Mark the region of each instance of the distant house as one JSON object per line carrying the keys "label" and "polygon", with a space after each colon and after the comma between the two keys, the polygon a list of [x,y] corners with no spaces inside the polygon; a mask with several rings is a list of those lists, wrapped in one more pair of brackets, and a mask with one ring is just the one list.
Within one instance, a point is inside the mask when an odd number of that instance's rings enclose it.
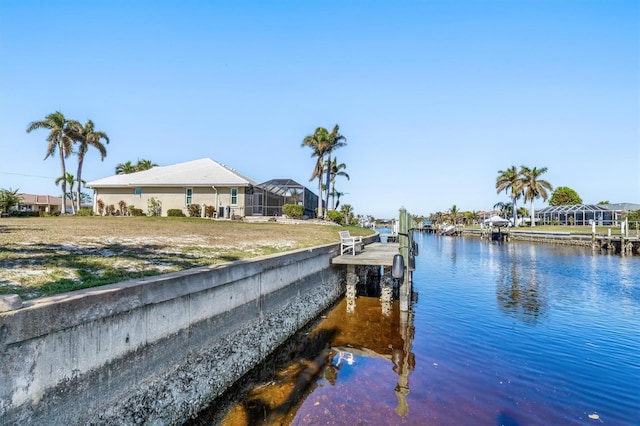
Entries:
{"label": "distant house", "polygon": [[[49,195],[40,195],[21,193],[16,194],[21,197],[21,201],[15,209],[16,211],[25,212],[35,212],[39,214],[55,214],[61,212],[62,198]],[[71,200],[66,200],[66,212],[68,213],[72,211]],[[92,206],[82,203],[80,207],[90,207]]]}
{"label": "distant house", "polygon": [[107,207],[111,205],[117,210],[122,202],[146,212],[150,198],[160,200],[162,208],[162,215],[166,216],[168,209],[179,209],[187,216],[189,205],[194,204],[214,206],[216,217],[226,218],[268,215],[270,205],[280,205],[280,215],[282,202],[286,195],[263,185],[231,168],[209,158],[205,158],[172,165],[154,168],[136,173],[117,175],[89,182],[84,186],[94,190],[94,210],[97,214],[100,200]]}
{"label": "distant house", "polygon": [[616,225],[623,220],[624,214],[631,211],[640,210],[640,204],[626,203],[620,203],[616,204],[588,205],[583,204],[573,205],[548,206],[536,211],[537,222],[544,224],[574,225],[581,226],[589,225],[595,221],[596,225],[602,226],[611,225]]}
{"label": "distant house", "polygon": [[478,221],[481,223],[490,218],[494,216],[499,216],[502,212],[499,210],[492,210],[488,211],[482,211],[478,212]]}

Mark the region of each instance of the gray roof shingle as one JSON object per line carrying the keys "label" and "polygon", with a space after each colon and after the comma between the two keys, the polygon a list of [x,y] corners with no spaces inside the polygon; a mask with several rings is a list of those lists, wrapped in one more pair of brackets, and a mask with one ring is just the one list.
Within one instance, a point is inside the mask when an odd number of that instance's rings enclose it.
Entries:
{"label": "gray roof shingle", "polygon": [[195,160],[168,166],[156,167],[144,171],[128,174],[117,175],[89,182],[84,186],[88,188],[113,187],[124,187],[174,186],[187,187],[220,186],[258,186],[257,182],[220,163],[209,158]]}

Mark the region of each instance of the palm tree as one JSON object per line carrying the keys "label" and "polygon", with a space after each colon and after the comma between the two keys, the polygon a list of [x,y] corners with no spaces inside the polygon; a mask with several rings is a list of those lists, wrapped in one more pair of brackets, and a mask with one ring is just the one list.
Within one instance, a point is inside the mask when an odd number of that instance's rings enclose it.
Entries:
{"label": "palm tree", "polygon": [[66,199],[70,199],[71,201],[72,214],[76,215],[75,214],[75,207],[73,201],[73,190],[75,178],[71,173],[65,171],[65,175],[62,176],[56,179],[55,184],[57,185],[62,182],[62,184],[66,186],[67,182],[70,185],[68,194],[66,191],[64,194],[62,200],[63,210],[66,206]]}
{"label": "palm tree", "polygon": [[530,201],[531,205],[530,213],[531,221],[531,227],[535,226],[534,211],[534,207],[533,203],[536,198],[542,197],[543,201],[546,201],[549,195],[547,191],[551,191],[552,187],[550,183],[545,180],[538,178],[547,171],[547,167],[543,167],[539,169],[535,167],[531,169],[525,166],[521,166],[520,174],[522,178],[522,184],[524,191],[524,201]]}
{"label": "palm tree", "polygon": [[340,176],[346,177],[348,181],[350,178],[348,174],[342,170],[346,169],[346,165],[343,163],[337,164],[337,158],[334,158],[332,161],[330,169],[331,169],[331,180],[330,178],[331,185],[332,209],[333,211],[337,207],[335,203],[336,199],[335,182],[335,177]]}
{"label": "palm tree", "polygon": [[324,217],[323,210],[322,183],[324,168],[324,155],[326,154],[329,143],[329,133],[324,127],[317,127],[313,134],[305,137],[301,145],[303,147],[307,146],[312,149],[311,157],[317,157],[313,172],[309,180],[311,181],[317,178],[318,180],[318,217]]}
{"label": "palm tree", "polygon": [[22,196],[18,194],[18,189],[14,190],[10,188],[8,190],[4,189],[0,189],[0,213],[9,214],[13,208],[20,205],[23,200]]}
{"label": "palm tree", "polygon": [[350,204],[346,204],[341,207],[340,211],[343,215],[345,220],[345,224],[348,225],[350,224],[351,217],[353,214],[353,209],[351,205]]}
{"label": "palm tree", "polygon": [[499,175],[496,180],[496,189],[498,194],[504,190],[507,194],[508,192],[512,202],[513,207],[512,209],[514,221],[514,226],[517,226],[517,214],[516,201],[522,195],[523,189],[523,181],[515,166],[512,166],[505,170],[498,170]]}
{"label": "palm tree", "polygon": [[333,210],[337,209],[339,207],[340,201],[340,197],[344,195],[347,195],[348,193],[335,190],[335,187],[332,191],[331,195],[335,198],[335,205],[333,208]]}
{"label": "palm tree", "polygon": [[329,135],[329,140],[325,152],[327,156],[326,165],[327,165],[326,172],[325,197],[325,205],[329,206],[329,198],[330,186],[332,171],[332,152],[337,149],[341,147],[346,145],[346,137],[345,137],[339,133],[339,126],[336,124]]}
{"label": "palm tree", "polygon": [[453,224],[456,225],[457,223],[457,217],[460,211],[459,210],[456,205],[453,205],[449,210],[448,212],[451,217],[453,221]]}
{"label": "palm tree", "polygon": [[509,203],[501,202],[496,202],[498,203],[494,204],[493,208],[499,210],[501,215],[506,219],[508,219],[508,217],[511,213],[512,209],[513,206]]}
{"label": "palm tree", "polygon": [[115,169],[116,174],[120,175],[123,174],[128,174],[133,173],[137,171],[135,165],[133,165],[131,161],[127,161],[126,163],[118,163]]}
{"label": "palm tree", "polygon": [[480,216],[478,211],[468,211],[464,213],[465,219],[465,221],[467,225],[471,225],[473,224],[480,219]]}
{"label": "palm tree", "polygon": [[145,171],[158,166],[158,164],[154,163],[150,160],[144,159],[140,160],[139,159],[137,163],[135,166],[136,171]]}
{"label": "palm tree", "polygon": [[[59,153],[62,176],[66,175],[66,167],[65,160],[72,152],[73,139],[70,135],[69,123],[59,110],[46,116],[44,120],[31,122],[25,131],[29,133],[34,130],[43,128],[49,130],[49,134],[47,138],[48,144],[46,152],[45,160],[50,156],[54,155],[57,148]],[[66,214],[66,206],[64,201],[66,194],[66,181],[62,180],[62,196],[63,202],[61,208],[61,214]]]}
{"label": "palm tree", "polygon": [[302,195],[303,194],[299,192],[297,188],[292,188],[290,191],[290,198],[292,203],[294,204],[298,204]]}
{"label": "palm tree", "polygon": [[435,224],[438,224],[442,222],[444,218],[444,213],[443,213],[439,211],[438,212],[432,213],[429,217],[431,221]]}
{"label": "palm tree", "polygon": [[70,126],[73,130],[71,135],[74,140],[79,145],[77,153],[78,157],[77,184],[77,195],[76,199],[78,212],[80,210],[82,185],[83,181],[81,178],[84,159],[89,147],[95,147],[100,153],[102,162],[106,156],[106,149],[101,140],[104,140],[108,145],[109,139],[105,132],[95,130],[93,121],[89,119],[83,127],[80,122],[70,121]]}

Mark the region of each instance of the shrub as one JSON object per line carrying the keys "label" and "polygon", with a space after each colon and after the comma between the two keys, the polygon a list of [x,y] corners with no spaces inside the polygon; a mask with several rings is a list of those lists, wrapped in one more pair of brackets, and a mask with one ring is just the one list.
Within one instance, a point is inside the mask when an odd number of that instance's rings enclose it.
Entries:
{"label": "shrub", "polygon": [[97,202],[98,213],[100,216],[104,215],[105,205],[104,201],[100,199],[98,199]]}
{"label": "shrub", "polygon": [[154,197],[152,197],[148,199],[148,210],[147,212],[148,216],[161,216],[162,212],[162,204],[160,200]]}
{"label": "shrub", "polygon": [[127,208],[127,204],[125,201],[121,200],[118,202],[119,209],[122,215],[126,215],[128,210]]}
{"label": "shrub", "polygon": [[170,217],[183,217],[185,216],[183,213],[181,209],[171,209],[167,210],[167,216]]}
{"label": "shrub", "polygon": [[14,211],[16,210],[9,212],[9,216],[14,217],[37,217],[41,215],[38,212],[34,211]]}
{"label": "shrub", "polygon": [[211,218],[214,216],[216,210],[214,206],[210,205],[207,205],[205,211],[205,216]]}
{"label": "shrub", "polygon": [[295,204],[284,204],[282,207],[283,214],[289,217],[294,218],[300,218],[303,216],[304,212],[304,206]]}
{"label": "shrub", "polygon": [[328,209],[327,214],[328,219],[334,222],[339,224],[343,224],[344,218],[343,214],[335,210],[329,210]]}
{"label": "shrub", "polygon": [[189,204],[187,208],[189,216],[190,217],[200,217],[201,215],[201,208],[200,204]]}
{"label": "shrub", "polygon": [[116,210],[115,205],[111,204],[108,206],[108,210],[107,213],[112,216],[115,215]]}
{"label": "shrub", "polygon": [[132,206],[130,206],[129,209],[129,214],[132,216],[145,216],[145,214],[142,209],[136,208],[135,208]]}
{"label": "shrub", "polygon": [[81,208],[77,213],[78,216],[93,216],[94,214],[93,209],[91,208]]}

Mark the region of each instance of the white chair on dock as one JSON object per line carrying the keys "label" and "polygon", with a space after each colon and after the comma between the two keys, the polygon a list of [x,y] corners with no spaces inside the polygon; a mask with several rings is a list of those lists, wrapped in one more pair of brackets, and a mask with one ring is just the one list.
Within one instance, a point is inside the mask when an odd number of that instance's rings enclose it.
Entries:
{"label": "white chair on dock", "polygon": [[359,244],[363,247],[364,245],[361,236],[350,236],[350,231],[339,231],[341,247],[341,256],[350,250],[355,257],[356,251],[356,245]]}

